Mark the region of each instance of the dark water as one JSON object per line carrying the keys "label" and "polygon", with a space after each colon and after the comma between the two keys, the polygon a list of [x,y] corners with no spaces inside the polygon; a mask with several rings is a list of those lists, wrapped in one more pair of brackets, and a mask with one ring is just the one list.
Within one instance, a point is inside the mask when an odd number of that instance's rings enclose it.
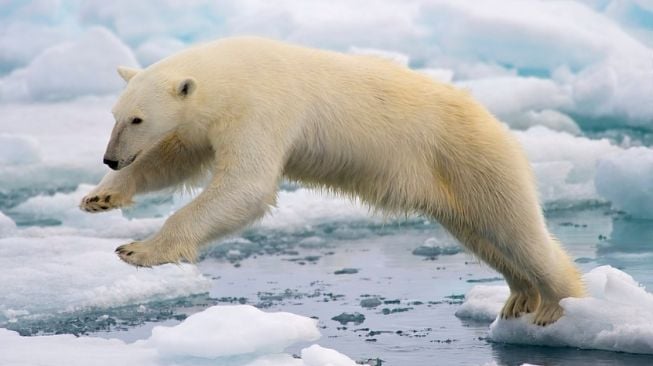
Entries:
{"label": "dark water", "polygon": [[[142,319],[134,326],[123,326],[91,334],[106,337],[115,337],[130,341],[148,337],[150,329],[157,324],[173,324],[186,315],[213,304],[246,303],[274,311],[286,311],[318,318],[323,336],[319,343],[372,365],[481,365],[493,361],[500,365],[519,365],[523,363],[546,365],[652,365],[653,356],[566,348],[521,346],[495,343],[487,340],[489,324],[464,321],[453,316],[466,292],[478,282],[502,283],[494,272],[463,252],[447,251],[430,257],[414,251],[430,238],[448,245],[451,239],[439,227],[414,221],[403,226],[343,225],[338,236],[330,226],[283,239],[268,233],[249,233],[249,242],[230,241],[226,247],[210,249],[198,267],[214,280],[211,292],[179,306],[148,304],[148,308],[167,307],[170,316],[150,320]],[[589,210],[548,212],[550,228],[565,244],[584,271],[606,263],[624,270],[648,288],[653,287],[653,222],[631,220],[601,207]],[[298,345],[289,351],[296,352],[304,345]],[[253,245],[259,239],[263,245]]]}

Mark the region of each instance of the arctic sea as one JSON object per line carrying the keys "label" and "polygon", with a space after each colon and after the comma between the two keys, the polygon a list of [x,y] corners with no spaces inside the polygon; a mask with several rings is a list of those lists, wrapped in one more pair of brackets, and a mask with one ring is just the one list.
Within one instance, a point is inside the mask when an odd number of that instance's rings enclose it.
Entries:
{"label": "arctic sea", "polygon": [[[507,0],[469,1],[428,0],[359,2],[341,1],[108,1],[0,1],[0,313],[0,364],[305,366],[400,365],[651,365],[653,359],[653,136],[653,4],[646,0],[520,1]],[[171,214],[198,193],[163,192],[137,197],[133,208],[93,215],[84,213],[76,206],[108,170],[100,162],[114,122],[110,110],[124,84],[115,71],[118,65],[144,67],[191,44],[232,35],[257,35],[338,51],[387,58],[442,81],[468,90],[513,131],[532,163],[549,228],[566,247],[583,273],[589,297],[563,300],[566,315],[555,324],[544,328],[531,325],[528,316],[510,321],[494,320],[508,292],[502,277],[467,253],[436,223],[424,217],[382,217],[357,202],[281,182],[277,207],[251,228],[207,247],[197,264],[166,265],[151,269],[135,269],[121,262],[113,252],[116,246],[154,234]]]}

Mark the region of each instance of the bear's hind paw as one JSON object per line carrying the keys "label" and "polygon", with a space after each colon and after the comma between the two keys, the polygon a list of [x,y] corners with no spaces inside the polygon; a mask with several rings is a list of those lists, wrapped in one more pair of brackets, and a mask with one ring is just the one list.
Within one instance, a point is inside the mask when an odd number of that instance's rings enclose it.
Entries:
{"label": "bear's hind paw", "polygon": [[535,292],[518,292],[516,293],[511,293],[503,307],[500,314],[502,319],[519,318],[522,314],[526,314],[534,312],[538,306],[540,300],[539,293]]}
{"label": "bear's hind paw", "polygon": [[545,326],[551,324],[555,322],[562,317],[564,312],[562,307],[557,303],[542,303],[538,308],[535,314],[534,318],[533,323],[540,326]]}

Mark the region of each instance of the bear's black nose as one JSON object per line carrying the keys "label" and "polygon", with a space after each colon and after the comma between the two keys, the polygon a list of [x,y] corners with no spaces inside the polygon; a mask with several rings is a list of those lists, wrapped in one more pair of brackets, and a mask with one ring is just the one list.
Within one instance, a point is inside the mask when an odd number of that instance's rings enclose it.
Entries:
{"label": "bear's black nose", "polygon": [[112,170],[116,170],[118,166],[118,161],[109,160],[107,159],[103,159],[103,163],[109,166]]}

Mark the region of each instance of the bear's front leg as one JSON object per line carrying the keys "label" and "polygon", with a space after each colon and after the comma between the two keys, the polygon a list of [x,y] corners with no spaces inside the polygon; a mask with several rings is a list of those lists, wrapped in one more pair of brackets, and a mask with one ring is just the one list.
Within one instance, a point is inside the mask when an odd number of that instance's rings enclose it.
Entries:
{"label": "bear's front leg", "polygon": [[252,132],[246,129],[239,130],[243,135],[233,135],[221,130],[212,140],[216,142],[214,149],[216,156],[212,181],[195,199],[169,217],[159,232],[150,239],[121,246],[115,251],[123,261],[136,266],[152,266],[167,263],[176,263],[182,260],[194,261],[201,246],[241,229],[261,217],[276,200],[277,183],[283,169],[283,162],[285,149],[281,143],[284,139],[271,137],[271,133],[263,133],[257,124]]}
{"label": "bear's front leg", "polygon": [[134,190],[131,177],[122,170],[117,172],[109,172],[102,180],[95,189],[94,189],[81,200],[79,207],[84,211],[92,213],[102,212],[117,208],[123,207],[131,204]]}

